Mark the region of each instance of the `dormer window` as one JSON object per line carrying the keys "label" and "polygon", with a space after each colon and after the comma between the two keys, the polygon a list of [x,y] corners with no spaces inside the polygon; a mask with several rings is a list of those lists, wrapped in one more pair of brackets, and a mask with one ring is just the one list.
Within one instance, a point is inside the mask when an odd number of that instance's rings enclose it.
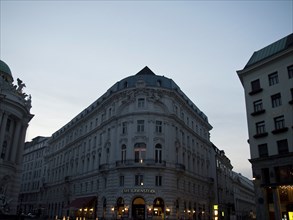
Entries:
{"label": "dormer window", "polygon": [[124,86],[123,84],[124,88],[128,88],[128,82],[126,82],[128,81],[124,82]]}
{"label": "dormer window", "polygon": [[157,86],[161,87],[162,83],[161,80],[157,80]]}

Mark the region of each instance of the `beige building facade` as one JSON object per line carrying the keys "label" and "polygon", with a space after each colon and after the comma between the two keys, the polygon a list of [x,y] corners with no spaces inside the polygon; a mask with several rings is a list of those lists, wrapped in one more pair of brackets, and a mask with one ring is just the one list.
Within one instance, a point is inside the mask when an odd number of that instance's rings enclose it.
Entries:
{"label": "beige building facade", "polygon": [[49,148],[45,158],[47,166],[47,174],[44,188],[47,214],[51,217],[60,216],[98,218],[166,219],[209,219],[213,217],[212,208],[215,197],[214,187],[215,167],[214,152],[210,139],[209,131],[213,128],[208,121],[207,117],[180,89],[173,80],[153,73],[149,68],[145,67],[137,74],[123,79],[115,84],[103,95],[63,127],[54,133],[48,142]]}

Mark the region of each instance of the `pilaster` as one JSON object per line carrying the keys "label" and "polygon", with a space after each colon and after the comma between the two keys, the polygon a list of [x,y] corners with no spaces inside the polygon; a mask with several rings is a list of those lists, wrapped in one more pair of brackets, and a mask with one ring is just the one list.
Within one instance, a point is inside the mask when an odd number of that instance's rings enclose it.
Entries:
{"label": "pilaster", "polygon": [[16,155],[18,151],[18,146],[20,138],[19,138],[21,126],[21,122],[19,121],[17,121],[16,124],[15,133],[14,131],[13,140],[12,147],[10,153],[10,161],[17,163],[16,162]]}
{"label": "pilaster", "polygon": [[24,147],[26,132],[28,125],[25,121],[24,123],[22,123],[20,136],[19,141],[18,154],[15,155],[15,159],[13,160],[17,163],[15,164],[20,164],[22,160],[23,155]]}
{"label": "pilaster", "polygon": [[1,156],[4,139],[4,136],[6,131],[6,127],[8,116],[8,114],[6,113],[2,113],[4,114],[2,118],[2,121],[0,131],[0,154]]}

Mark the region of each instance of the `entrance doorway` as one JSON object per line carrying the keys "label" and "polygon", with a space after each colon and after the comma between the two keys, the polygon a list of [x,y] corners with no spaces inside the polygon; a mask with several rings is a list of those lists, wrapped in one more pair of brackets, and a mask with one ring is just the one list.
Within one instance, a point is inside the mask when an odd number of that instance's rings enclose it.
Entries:
{"label": "entrance doorway", "polygon": [[132,205],[132,216],[134,220],[145,220],[145,202],[143,198],[139,197],[138,197],[134,199]]}
{"label": "entrance doorway", "polygon": [[163,199],[159,198],[156,198],[153,203],[153,219],[158,220],[164,219],[164,203]]}

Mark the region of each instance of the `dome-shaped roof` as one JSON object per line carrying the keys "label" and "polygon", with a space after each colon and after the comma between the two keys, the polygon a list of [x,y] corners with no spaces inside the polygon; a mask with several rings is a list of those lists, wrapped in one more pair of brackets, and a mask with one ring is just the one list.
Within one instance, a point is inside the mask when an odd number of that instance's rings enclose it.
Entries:
{"label": "dome-shaped roof", "polygon": [[0,60],[0,76],[1,76],[5,79],[11,81],[13,81],[13,79],[11,71],[9,67],[4,61]]}

